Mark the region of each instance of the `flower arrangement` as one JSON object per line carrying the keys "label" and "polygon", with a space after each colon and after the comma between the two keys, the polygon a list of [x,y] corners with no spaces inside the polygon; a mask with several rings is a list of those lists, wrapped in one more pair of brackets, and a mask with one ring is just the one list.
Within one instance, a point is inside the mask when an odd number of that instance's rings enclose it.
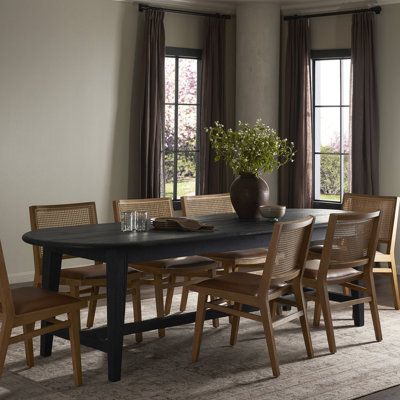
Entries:
{"label": "flower arrangement", "polygon": [[243,174],[250,174],[258,176],[262,172],[271,172],[290,161],[294,162],[294,143],[280,138],[275,130],[264,124],[261,119],[258,119],[254,126],[238,121],[238,130],[226,129],[217,121],[213,127],[206,129],[210,139],[211,145],[216,153],[215,162],[224,159],[228,165],[236,175]]}

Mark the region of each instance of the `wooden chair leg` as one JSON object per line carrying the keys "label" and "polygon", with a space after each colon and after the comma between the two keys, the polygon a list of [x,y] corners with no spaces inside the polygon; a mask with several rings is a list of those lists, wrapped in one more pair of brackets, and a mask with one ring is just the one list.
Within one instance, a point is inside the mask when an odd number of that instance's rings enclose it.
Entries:
{"label": "wooden chair leg", "polygon": [[[180,305],[180,311],[183,312],[186,310],[188,298],[189,290],[187,286],[183,286],[182,291]],[[184,281],[187,282],[191,279],[188,277],[184,277]]]}
{"label": "wooden chair leg", "polygon": [[260,311],[264,330],[267,346],[271,364],[272,369],[274,377],[278,377],[280,374],[279,364],[273,330],[271,314],[270,313],[270,308],[267,300],[266,304],[263,301],[260,305]]}
{"label": "wooden chair leg", "polygon": [[[154,283],[155,293],[156,307],[157,317],[159,318],[164,317],[164,307],[163,292],[163,288],[162,275],[160,274],[154,274]],[[158,336],[161,338],[165,336],[165,330],[164,328],[160,328],[159,330],[158,328]]]}
{"label": "wooden chair leg", "polygon": [[332,319],[330,306],[329,301],[328,290],[326,284],[317,288],[317,296],[319,300],[322,310],[327,337],[329,349],[332,354],[337,352],[336,346]]}
{"label": "wooden chair leg", "polygon": [[[31,337],[30,339],[26,339],[24,340],[25,348],[26,362],[28,367],[30,368],[34,366],[33,341]],[[23,326],[23,333],[25,334],[33,331],[34,329],[35,324],[34,323],[30,323]]]}
{"label": "wooden chair leg", "polygon": [[8,347],[13,325],[13,323],[11,319],[4,319],[2,322],[0,333],[0,376],[2,375],[4,368],[5,361]]}
{"label": "wooden chair leg", "polygon": [[[212,270],[209,270],[208,274],[211,279],[216,277],[216,270],[214,269],[210,269]],[[212,324],[214,328],[218,328],[219,326],[219,320],[218,318],[214,318],[212,321]],[[216,297],[212,296],[210,298],[211,301],[215,300],[215,298]],[[228,317],[231,318],[231,317],[232,316]]]}
{"label": "wooden chair leg", "polygon": [[91,328],[92,327],[94,323],[95,313],[97,306],[97,300],[96,296],[98,296],[99,292],[99,287],[97,286],[93,286],[92,288],[91,297],[89,301],[88,311],[87,320],[87,325],[86,323],[87,328]]}
{"label": "wooden chair leg", "polygon": [[315,302],[314,317],[313,322],[313,326],[317,327],[320,326],[321,314],[321,306],[320,302],[316,297]]}
{"label": "wooden chair leg", "polygon": [[174,291],[174,286],[173,286],[176,282],[176,276],[175,274],[171,274],[169,278],[169,284],[167,290],[166,298],[165,303],[165,309],[164,314],[166,315],[170,314],[171,310],[172,303]]}
{"label": "wooden chair leg", "polygon": [[351,290],[347,287],[344,286],[343,289],[343,294],[347,296],[350,296],[351,294]]}
{"label": "wooden chair leg", "polygon": [[303,311],[304,314],[300,317],[301,326],[306,349],[308,357],[311,358],[314,356],[313,348],[311,338],[309,326],[307,316],[307,308],[305,300],[302,286],[300,280],[296,280],[293,284],[293,289],[295,296],[296,302],[296,306],[299,311]]}
{"label": "wooden chair leg", "polygon": [[[141,303],[141,296],[140,283],[138,282],[134,282],[131,286],[131,292],[133,308],[134,322],[139,322],[142,320]],[[140,332],[135,334],[135,337],[137,343],[142,342],[143,338],[143,334]]]}
{"label": "wooden chair leg", "polygon": [[199,293],[198,298],[196,316],[194,336],[193,340],[192,353],[192,361],[194,362],[198,361],[199,355],[202,336],[204,323],[205,313],[206,311],[205,304],[208,296],[202,293]]}
{"label": "wooden chair leg", "polygon": [[82,372],[81,361],[80,344],[79,327],[80,319],[80,315],[79,311],[75,311],[68,313],[68,318],[70,322],[69,332],[71,349],[72,356],[73,372],[75,385],[78,386],[82,385]]}
{"label": "wooden chair leg", "polygon": [[396,310],[400,310],[400,298],[398,280],[397,272],[397,268],[395,258],[393,255],[389,264],[392,272],[391,276],[394,302],[394,306]]}
{"label": "wooden chair leg", "polygon": [[365,273],[365,280],[367,287],[368,294],[371,296],[370,307],[376,339],[378,342],[382,341],[382,333],[379,315],[378,309],[376,292],[373,273],[371,269],[371,271]]}
{"label": "wooden chair leg", "polygon": [[[230,341],[230,345],[233,346],[237,343],[237,339],[239,326],[240,322],[240,317],[236,316],[232,316],[231,330]],[[240,310],[241,308],[241,304],[236,302],[235,301],[233,308],[237,310]]]}

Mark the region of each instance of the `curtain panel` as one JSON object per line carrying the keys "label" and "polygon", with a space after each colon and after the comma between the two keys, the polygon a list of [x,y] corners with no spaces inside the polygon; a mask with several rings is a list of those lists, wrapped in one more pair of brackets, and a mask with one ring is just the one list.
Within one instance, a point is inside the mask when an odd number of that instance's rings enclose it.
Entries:
{"label": "curtain panel", "polygon": [[143,111],[141,123],[140,142],[140,196],[143,198],[153,198],[160,197],[160,183],[163,178],[163,165],[161,161],[161,148],[164,135],[164,110],[165,88],[164,84],[165,44],[164,17],[164,12],[157,10],[145,10],[145,19],[144,52],[143,63],[144,61],[144,90]]}
{"label": "curtain panel", "polygon": [[375,195],[379,193],[379,144],[378,111],[374,48],[374,12],[367,12],[352,15],[352,40],[351,44],[352,76],[353,81],[352,94],[352,115],[351,119],[352,129],[352,192],[357,193]]}
{"label": "curtain panel", "polygon": [[287,207],[304,208],[311,207],[312,201],[312,133],[311,110],[310,43],[310,35],[308,19],[302,18],[288,21],[288,34],[286,52],[286,66],[284,76],[283,121],[281,133],[282,137],[294,143],[296,152],[295,161],[280,168],[279,173],[279,202]]}
{"label": "curtain panel", "polygon": [[204,39],[202,59],[201,97],[200,138],[200,194],[206,194],[221,193],[229,191],[230,184],[232,180],[232,176],[224,162],[214,162],[214,152],[210,145],[209,137],[204,130],[212,125],[217,121],[225,125],[225,32],[225,19],[217,16],[205,17],[204,32]]}

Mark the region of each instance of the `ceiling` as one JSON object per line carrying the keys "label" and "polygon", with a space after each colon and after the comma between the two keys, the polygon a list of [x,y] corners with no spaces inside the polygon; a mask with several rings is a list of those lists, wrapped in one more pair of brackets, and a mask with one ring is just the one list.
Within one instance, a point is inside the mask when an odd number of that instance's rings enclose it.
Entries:
{"label": "ceiling", "polygon": [[[303,13],[327,11],[335,11],[356,8],[363,8],[373,6],[400,3],[400,0],[313,0],[134,0],[134,2],[148,3],[168,8],[172,7],[184,9],[193,9],[225,13],[234,14],[237,5],[249,3],[271,3],[280,4],[283,13]],[[128,2],[133,0],[124,0]]]}

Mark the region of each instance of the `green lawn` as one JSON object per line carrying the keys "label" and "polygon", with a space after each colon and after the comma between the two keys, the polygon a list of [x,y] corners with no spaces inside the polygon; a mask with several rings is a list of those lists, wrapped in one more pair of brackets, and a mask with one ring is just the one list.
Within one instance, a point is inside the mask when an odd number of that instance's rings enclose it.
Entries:
{"label": "green lawn", "polygon": [[340,202],[340,195],[338,194],[321,194],[320,196],[320,200],[327,201],[331,201]]}
{"label": "green lawn", "polygon": [[[196,189],[196,179],[194,178],[190,178],[184,180],[178,181],[177,192],[177,196],[178,200],[181,196],[190,195],[195,195]],[[173,183],[168,181],[165,185],[165,196],[168,197],[173,197]]]}

